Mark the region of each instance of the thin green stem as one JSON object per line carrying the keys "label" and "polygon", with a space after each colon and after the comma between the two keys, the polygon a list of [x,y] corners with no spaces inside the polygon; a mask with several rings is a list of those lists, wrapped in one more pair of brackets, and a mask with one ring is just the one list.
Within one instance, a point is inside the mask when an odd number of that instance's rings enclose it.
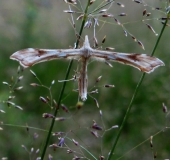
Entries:
{"label": "thin green stem", "polygon": [[[112,147],[112,148],[108,157],[107,160],[110,160],[111,159],[113,154],[118,142],[119,138],[124,127],[128,117],[131,110],[131,108],[135,99],[136,96],[142,83],[145,76],[145,73],[143,73],[136,87],[133,95],[130,102],[124,117],[122,122],[120,126],[120,128],[117,135]],[[169,12],[168,12],[166,21],[165,22],[162,28],[159,36],[152,51],[151,56],[153,56],[156,50],[156,48],[157,48],[163,33],[167,23],[169,15]]]}
{"label": "thin green stem", "polygon": [[[81,145],[78,146],[80,147],[84,150],[92,157],[96,160],[98,160],[93,154],[84,147]],[[65,138],[69,139],[67,140],[74,141],[68,137]]]}
{"label": "thin green stem", "polygon": [[98,11],[108,5],[114,2],[116,0],[112,0],[103,5],[88,13],[88,15],[96,12],[97,11]]}
{"label": "thin green stem", "polygon": [[[42,160],[44,159],[45,154],[49,141],[54,125],[55,121],[55,119],[52,119],[48,134],[47,135],[47,136],[44,147],[42,152],[41,159]],[[84,15],[81,26],[79,33],[79,36],[76,42],[76,49],[78,46],[80,37],[82,34],[84,26],[85,23],[87,18],[87,14],[88,8],[90,4],[90,0],[88,0],[87,5],[85,10]],[[60,106],[63,95],[66,85],[67,82],[65,81],[63,84],[59,97],[58,102],[58,106],[55,110],[54,115],[54,117],[56,117]],[[72,61],[71,59],[67,69],[65,77],[65,80],[67,80],[73,63],[73,59]]]}

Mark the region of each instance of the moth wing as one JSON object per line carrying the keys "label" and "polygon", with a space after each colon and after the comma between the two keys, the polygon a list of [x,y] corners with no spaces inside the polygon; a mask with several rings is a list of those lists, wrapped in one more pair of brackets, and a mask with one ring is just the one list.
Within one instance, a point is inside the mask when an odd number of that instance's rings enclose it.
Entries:
{"label": "moth wing", "polygon": [[101,59],[102,60],[109,60],[121,63],[132,66],[142,71],[143,72],[150,73],[156,69],[156,68],[160,66],[164,66],[164,63],[159,59],[155,57],[149,56],[145,54],[131,54],[115,52],[100,51],[96,51],[94,50],[92,57]]}
{"label": "moth wing", "polygon": [[59,49],[57,50],[41,49],[27,48],[29,49],[24,49],[16,52],[11,55],[10,58],[11,59],[18,61],[19,61],[20,64],[25,68],[32,66],[38,63],[47,61],[62,58],[75,58],[79,56],[79,49]]}

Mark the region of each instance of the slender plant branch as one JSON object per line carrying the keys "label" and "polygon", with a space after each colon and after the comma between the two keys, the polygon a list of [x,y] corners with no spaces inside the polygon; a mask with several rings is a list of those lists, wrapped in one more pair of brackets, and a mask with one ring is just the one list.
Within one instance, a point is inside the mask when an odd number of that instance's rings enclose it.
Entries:
{"label": "slender plant branch", "polygon": [[[128,117],[131,110],[131,108],[135,99],[136,96],[142,83],[145,76],[145,73],[143,73],[136,87],[133,95],[130,102],[124,117],[122,122],[120,126],[120,128],[117,135],[112,147],[112,148],[107,159],[108,160],[110,160],[111,159],[113,154],[118,142],[119,138],[124,127]],[[168,21],[169,16],[170,18],[169,11],[167,11],[167,18],[162,28],[159,36],[153,49],[151,53],[151,56],[153,56],[156,50],[156,48],[157,48],[163,33],[165,28]]]}
{"label": "slender plant branch", "polygon": [[106,3],[106,4],[99,7],[92,11],[88,13],[88,15],[98,11],[99,10],[110,4],[114,2],[116,0],[112,0]]}
{"label": "slender plant branch", "polygon": [[[124,156],[128,154],[142,145],[147,142],[150,141],[150,137],[148,138],[137,145],[125,153],[120,157],[117,159],[115,160],[119,160],[123,158],[124,157],[126,157]],[[167,127],[164,128],[160,130],[151,136],[155,137],[159,135],[161,133],[165,131],[166,128],[167,130]]]}
{"label": "slender plant branch", "polygon": [[[92,158],[93,156],[93,159],[98,160],[91,152],[81,145],[79,143],[79,147],[86,151]],[[68,137],[65,138],[69,139],[67,140],[74,141]]]}
{"label": "slender plant branch", "polygon": [[[53,118],[51,122],[51,123],[48,134],[47,135],[47,136],[44,147],[42,152],[41,159],[42,160],[44,159],[45,154],[49,141],[54,125],[55,121],[55,118]],[[84,15],[81,26],[79,33],[79,36],[76,42],[76,49],[78,46],[80,37],[81,37],[83,31],[84,25],[86,21],[87,17],[87,14],[88,8],[90,4],[90,0],[88,0],[86,8],[84,12]],[[56,117],[60,106],[63,95],[66,85],[67,82],[65,81],[63,84],[62,89],[61,89],[58,101],[58,107],[55,108],[54,117]],[[67,69],[65,77],[65,80],[67,80],[73,63],[73,59],[72,61],[71,59]]]}

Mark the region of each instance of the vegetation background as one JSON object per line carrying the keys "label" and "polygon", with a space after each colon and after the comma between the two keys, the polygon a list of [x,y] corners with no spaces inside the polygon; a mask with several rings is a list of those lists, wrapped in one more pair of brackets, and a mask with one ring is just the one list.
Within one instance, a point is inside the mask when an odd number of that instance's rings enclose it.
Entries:
{"label": "vegetation background", "polygon": [[[11,83],[11,76],[16,80],[17,74],[18,63],[9,59],[10,55],[16,51],[26,48],[50,48],[48,49],[67,48],[73,46],[76,40],[74,30],[70,22],[70,14],[64,13],[63,10],[68,10],[68,6],[64,1],[56,0],[1,0],[0,3],[0,73],[0,101],[1,99],[0,109],[5,111],[5,113],[0,113],[0,119],[3,130],[0,131],[0,158],[6,157],[10,160],[36,159],[40,154],[34,152],[39,148],[41,150],[46,137],[46,132],[38,129],[48,130],[51,120],[42,118],[42,113],[53,113],[49,106],[39,100],[40,95],[44,97],[49,96],[49,91],[41,87],[33,87],[29,84],[37,81],[28,68],[21,73],[24,77],[18,86],[24,86],[24,88],[14,93],[10,93],[8,86],[3,84],[4,81]],[[101,145],[103,142],[103,154],[106,158],[116,136],[118,129],[114,129],[106,132],[103,138],[96,138],[89,132],[94,120],[101,126],[108,128],[114,125],[120,125],[135,88],[142,73],[134,68],[120,64],[113,63],[113,69],[102,63],[96,61],[88,65],[89,88],[92,88],[98,76],[103,75],[99,85],[108,84],[114,84],[116,88],[108,89],[103,87],[99,87],[99,94],[93,96],[98,100],[100,108],[97,108],[92,98],[88,97],[88,99],[80,110],[76,111],[76,105],[78,101],[78,93],[71,91],[77,88],[77,82],[68,82],[66,87],[63,102],[69,109],[71,113],[66,113],[61,109],[58,116],[68,118],[63,122],[56,122],[54,131],[61,131],[68,132],[72,130],[67,136],[75,139],[97,157],[101,154]],[[115,153],[115,160],[124,155],[122,159],[129,160],[140,159],[142,160],[153,159],[153,154],[157,153],[157,159],[160,160],[170,158],[170,132],[168,128],[153,138],[153,147],[150,147],[149,140],[140,145],[138,145],[170,124],[170,116],[162,112],[162,103],[165,103],[168,108],[170,105],[170,77],[169,72],[170,68],[169,57],[169,40],[170,34],[168,26],[164,33],[157,50],[155,56],[160,58],[165,63],[165,67],[161,67],[157,69],[152,73],[146,76],[135,101],[133,105],[132,110],[117,146]],[[158,37],[142,22],[142,19],[150,19],[144,22],[149,23],[159,35],[163,23],[158,19],[165,16],[166,1],[162,0],[144,0],[148,7],[130,0],[119,0],[125,5],[124,9],[113,3],[112,14],[117,15],[123,12],[127,13],[127,17],[118,17],[121,22],[124,23],[127,30],[140,40],[145,45],[145,51],[129,36],[125,38],[122,28],[114,22],[112,24],[108,23],[102,26],[103,22],[99,21],[100,26],[96,33],[100,43],[106,34],[107,38],[103,48],[109,46],[117,49],[114,51],[133,53],[143,53],[150,54]],[[57,60],[36,65],[30,68],[32,69],[45,86],[50,86],[54,79],[56,83],[52,87],[52,92],[53,98],[57,101],[62,84],[57,80],[63,80],[69,62],[65,60]],[[66,154],[66,149],[56,149],[48,148],[47,155],[51,154],[54,159],[71,159],[75,156],[72,154]],[[2,102],[7,100],[10,95],[14,95],[17,97],[12,101],[22,107],[22,111],[10,106]],[[84,29],[83,36],[88,33],[91,44],[93,44],[93,28],[89,29]],[[152,14],[148,17],[143,17],[141,12],[145,9]],[[77,68],[77,61],[75,61],[70,76],[74,74],[74,72]],[[49,145],[59,141],[57,137],[52,137]],[[72,149],[76,149],[75,145],[66,140],[66,143],[70,145]],[[91,8],[91,10],[102,2],[96,1]],[[75,20],[77,29],[79,29],[80,22]],[[100,109],[103,113],[102,121],[99,114]],[[26,125],[36,128],[27,130]],[[153,10],[154,7],[160,7],[162,10]],[[27,146],[27,152],[21,145]],[[33,153],[29,153],[32,147],[34,149]],[[135,150],[130,151],[135,146]],[[124,154],[130,150],[129,154]],[[34,139],[37,134],[38,138]],[[103,133],[99,132],[100,136]]]}

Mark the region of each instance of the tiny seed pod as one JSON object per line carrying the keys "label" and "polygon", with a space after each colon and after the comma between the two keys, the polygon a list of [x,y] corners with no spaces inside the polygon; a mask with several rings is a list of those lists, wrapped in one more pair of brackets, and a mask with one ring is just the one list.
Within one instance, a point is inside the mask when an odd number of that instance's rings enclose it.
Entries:
{"label": "tiny seed pod", "polygon": [[102,115],[102,110],[99,111],[100,115],[101,117]]}
{"label": "tiny seed pod", "polygon": [[51,114],[47,113],[43,113],[42,117],[45,118],[55,118],[55,116]]}
{"label": "tiny seed pod", "polygon": [[67,3],[74,4],[77,4],[76,0],[63,0]]}
{"label": "tiny seed pod", "polygon": [[14,99],[16,97],[14,96],[9,96],[8,99],[8,101]]}
{"label": "tiny seed pod", "polygon": [[88,93],[93,94],[94,94],[98,93],[98,89],[94,90]]}
{"label": "tiny seed pod", "polygon": [[[167,20],[167,18],[168,17],[163,17],[158,20]],[[170,18],[168,18],[169,21],[170,19]]]}
{"label": "tiny seed pod", "polygon": [[113,67],[111,63],[107,61],[105,61],[105,65],[106,63],[109,67]]}
{"label": "tiny seed pod", "polygon": [[53,144],[48,147],[55,149],[54,150],[59,147],[58,146],[57,144]]}
{"label": "tiny seed pod", "polygon": [[41,95],[39,99],[44,103],[48,103],[48,101],[43,97]]}
{"label": "tiny seed pod", "polygon": [[134,2],[142,4],[143,3],[139,0],[133,0]]}
{"label": "tiny seed pod", "polygon": [[99,136],[97,131],[96,131],[90,131],[92,135],[96,137],[97,139]]}
{"label": "tiny seed pod", "polygon": [[147,12],[145,8],[143,11],[143,16],[145,16]]}
{"label": "tiny seed pod", "polygon": [[92,22],[90,18],[87,22],[87,26],[85,27],[90,28],[91,28],[92,24]]}
{"label": "tiny seed pod", "polygon": [[134,36],[130,34],[131,38],[136,42],[137,40]]}
{"label": "tiny seed pod", "polygon": [[94,98],[93,97],[94,102],[95,102],[97,107],[99,108],[99,104],[97,100]]}
{"label": "tiny seed pod", "polygon": [[120,13],[119,16],[127,16],[127,14],[125,13]]}
{"label": "tiny seed pod", "polygon": [[62,109],[66,112],[68,112],[68,108],[63,104],[61,104]]}
{"label": "tiny seed pod", "polygon": [[35,139],[36,139],[40,136],[36,133],[35,132],[33,136],[34,138]]}
{"label": "tiny seed pod", "polygon": [[1,113],[5,113],[5,111],[4,110],[0,110]]}
{"label": "tiny seed pod", "polygon": [[25,145],[21,145],[21,147],[25,149],[27,151],[28,151],[27,147]]}
{"label": "tiny seed pod", "polygon": [[146,24],[149,29],[157,36],[158,36],[158,35],[155,31],[151,25],[147,24]]}
{"label": "tiny seed pod", "polygon": [[168,112],[167,107],[163,102],[162,104],[163,112],[166,113]]}
{"label": "tiny seed pod", "polygon": [[79,20],[83,18],[84,16],[84,14],[80,14],[82,15],[78,16],[76,20]]}
{"label": "tiny seed pod", "polygon": [[114,129],[120,127],[117,125],[115,125],[110,128]]}
{"label": "tiny seed pod", "polygon": [[99,13],[103,13],[107,11],[107,9],[103,9],[99,11]]}
{"label": "tiny seed pod", "polygon": [[92,5],[95,1],[96,0],[90,0],[90,5]]}
{"label": "tiny seed pod", "polygon": [[36,87],[40,85],[36,83],[35,83],[31,83],[30,85],[34,87]]}
{"label": "tiny seed pod", "polygon": [[55,81],[54,79],[51,83],[53,86],[55,82]]}
{"label": "tiny seed pod", "polygon": [[62,12],[69,13],[75,13],[75,11],[69,10],[65,10]]}
{"label": "tiny seed pod", "polygon": [[53,133],[53,136],[60,136],[64,134],[64,132],[57,132]]}
{"label": "tiny seed pod", "polygon": [[115,22],[119,25],[121,25],[121,24],[118,19],[114,18]]}
{"label": "tiny seed pod", "polygon": [[137,42],[143,50],[145,50],[144,46],[141,41],[137,40]]}
{"label": "tiny seed pod", "polygon": [[148,17],[152,14],[150,13],[148,13],[147,12],[146,17]]}
{"label": "tiny seed pod", "polygon": [[18,77],[18,82],[20,82],[23,78],[23,76],[19,76],[21,77]]}
{"label": "tiny seed pod", "polygon": [[72,138],[73,143],[77,146],[79,145],[79,143],[73,139]]}
{"label": "tiny seed pod", "polygon": [[69,149],[70,150],[67,150],[68,155],[69,153],[73,153],[73,151]]}
{"label": "tiny seed pod", "polygon": [[92,128],[96,130],[102,130],[102,126],[101,128],[94,120],[93,123]]}
{"label": "tiny seed pod", "polygon": [[100,156],[99,158],[100,160],[104,160],[106,158],[104,156]]}
{"label": "tiny seed pod", "polygon": [[127,38],[128,34],[126,30],[122,30],[124,31],[124,34]]}
{"label": "tiny seed pod", "polygon": [[151,136],[150,139],[150,146],[152,149],[153,145],[153,141],[152,143],[153,136]]}
{"label": "tiny seed pod", "polygon": [[79,157],[75,155],[74,154],[74,158],[71,160],[79,160],[83,158],[84,159],[86,157]]}
{"label": "tiny seed pod", "polygon": [[23,110],[23,108],[17,105],[14,105],[14,107],[18,109]]}
{"label": "tiny seed pod", "polygon": [[102,76],[100,76],[96,79],[96,83],[97,83],[101,80]]}
{"label": "tiny seed pod", "polygon": [[125,5],[119,2],[117,2],[117,5],[121,7],[125,7]]}
{"label": "tiny seed pod", "polygon": [[111,51],[115,50],[116,49],[111,47],[107,47],[104,49]]}
{"label": "tiny seed pod", "polygon": [[49,154],[48,156],[48,160],[52,160],[53,158],[53,156]]}
{"label": "tiny seed pod", "polygon": [[31,154],[34,150],[34,149],[32,146],[31,150]]}
{"label": "tiny seed pod", "polygon": [[64,138],[60,138],[60,140],[58,144],[58,146],[62,147],[64,143]]}
{"label": "tiny seed pod", "polygon": [[103,86],[106,88],[114,88],[115,86],[114,85],[106,84]]}
{"label": "tiny seed pod", "polygon": [[40,150],[41,149],[37,149],[35,153],[38,154]]}
{"label": "tiny seed pod", "polygon": [[20,86],[14,89],[15,90],[19,90],[23,89],[23,86]]}
{"label": "tiny seed pod", "polygon": [[5,85],[9,85],[9,83],[7,82],[1,82]]}
{"label": "tiny seed pod", "polygon": [[111,14],[103,14],[102,17],[114,18],[112,17],[115,17]]}
{"label": "tiny seed pod", "polygon": [[54,99],[53,101],[54,105],[58,110],[59,107],[56,101]]}
{"label": "tiny seed pod", "polygon": [[157,10],[161,10],[163,8],[158,7],[154,8]]}
{"label": "tiny seed pod", "polygon": [[54,119],[57,121],[63,121],[67,119],[63,117],[62,117],[58,117]]}

